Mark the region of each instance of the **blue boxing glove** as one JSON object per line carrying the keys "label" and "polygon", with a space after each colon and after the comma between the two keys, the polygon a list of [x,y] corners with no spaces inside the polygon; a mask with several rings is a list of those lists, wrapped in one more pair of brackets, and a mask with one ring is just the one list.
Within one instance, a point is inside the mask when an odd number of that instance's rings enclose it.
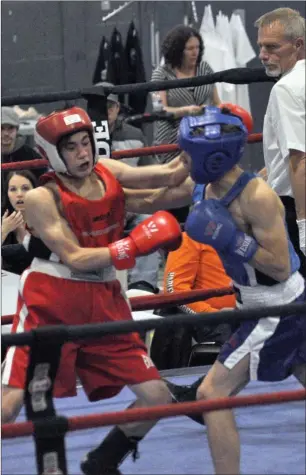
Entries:
{"label": "blue boxing glove", "polygon": [[258,248],[258,244],[256,240],[242,231],[238,229],[229,211],[220,203],[216,200],[210,199],[196,203],[188,217],[185,224],[185,231],[189,237],[198,242],[212,246],[218,252],[222,252],[234,256],[241,262],[248,262],[254,255]]}

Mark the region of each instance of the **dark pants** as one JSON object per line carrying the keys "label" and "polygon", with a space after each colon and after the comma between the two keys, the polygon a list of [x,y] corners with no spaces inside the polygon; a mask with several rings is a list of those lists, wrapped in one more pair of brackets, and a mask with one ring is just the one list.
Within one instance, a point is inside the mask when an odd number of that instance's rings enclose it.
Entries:
{"label": "dark pants", "polygon": [[295,250],[299,257],[301,262],[301,266],[299,270],[302,275],[306,280],[306,257],[300,249],[299,238],[299,234],[298,227],[296,221],[297,217],[296,214],[295,203],[293,198],[288,196],[279,196],[285,208],[288,233]]}

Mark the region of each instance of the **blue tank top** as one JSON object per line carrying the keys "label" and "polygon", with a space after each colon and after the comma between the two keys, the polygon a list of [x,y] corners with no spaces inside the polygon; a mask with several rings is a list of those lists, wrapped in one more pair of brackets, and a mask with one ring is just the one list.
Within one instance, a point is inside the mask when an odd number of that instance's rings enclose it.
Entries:
{"label": "blue tank top", "polygon": [[[246,263],[239,263],[234,257],[227,254],[219,253],[225,269],[227,273],[237,284],[245,286],[252,286],[261,285],[270,286],[280,283],[263,273],[255,269]],[[227,208],[235,198],[239,196],[249,181],[250,181],[258,176],[248,172],[244,172],[224,197],[219,201]],[[294,249],[287,232],[288,246],[290,259],[291,275],[297,271],[300,267],[300,260]],[[206,185],[202,185],[196,184],[193,191],[193,203],[204,200],[205,198]]]}

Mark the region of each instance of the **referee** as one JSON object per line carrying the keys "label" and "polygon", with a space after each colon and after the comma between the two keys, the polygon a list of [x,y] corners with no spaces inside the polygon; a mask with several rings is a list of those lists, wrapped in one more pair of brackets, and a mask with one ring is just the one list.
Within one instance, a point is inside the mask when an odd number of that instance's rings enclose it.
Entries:
{"label": "referee", "polygon": [[271,90],[263,127],[263,144],[265,167],[260,173],[263,177],[266,173],[268,183],[280,197],[285,207],[288,232],[295,249],[301,260],[300,272],[306,279],[306,247],[305,243],[306,213],[306,207],[305,184],[306,180],[305,161],[305,20],[298,11],[287,8],[279,8],[261,16],[254,24],[258,29],[258,43],[260,51],[259,57],[266,70],[268,76],[279,78]]}

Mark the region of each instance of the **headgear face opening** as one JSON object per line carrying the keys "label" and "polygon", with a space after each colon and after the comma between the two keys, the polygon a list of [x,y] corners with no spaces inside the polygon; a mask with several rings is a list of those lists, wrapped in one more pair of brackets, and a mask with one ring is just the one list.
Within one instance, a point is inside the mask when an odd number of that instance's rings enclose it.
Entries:
{"label": "headgear face opening", "polygon": [[94,134],[94,129],[90,119],[86,111],[78,107],[74,107],[61,111],[57,111],[39,119],[35,127],[34,138],[37,147],[41,153],[49,162],[52,169],[59,173],[69,174],[65,163],[59,152],[58,147],[59,141],[65,136],[73,134],[84,130],[88,131],[92,146],[93,156],[93,164],[95,164],[98,158],[97,153],[98,149]]}
{"label": "headgear face opening", "polygon": [[193,117],[185,117],[181,120],[178,137],[178,142],[181,148],[189,154],[191,158],[191,169],[190,173],[193,180],[199,184],[205,184],[213,182],[219,179],[239,162],[243,154],[244,148],[247,138],[248,132],[241,119],[229,113],[224,113],[217,107],[205,107],[203,116]]}

